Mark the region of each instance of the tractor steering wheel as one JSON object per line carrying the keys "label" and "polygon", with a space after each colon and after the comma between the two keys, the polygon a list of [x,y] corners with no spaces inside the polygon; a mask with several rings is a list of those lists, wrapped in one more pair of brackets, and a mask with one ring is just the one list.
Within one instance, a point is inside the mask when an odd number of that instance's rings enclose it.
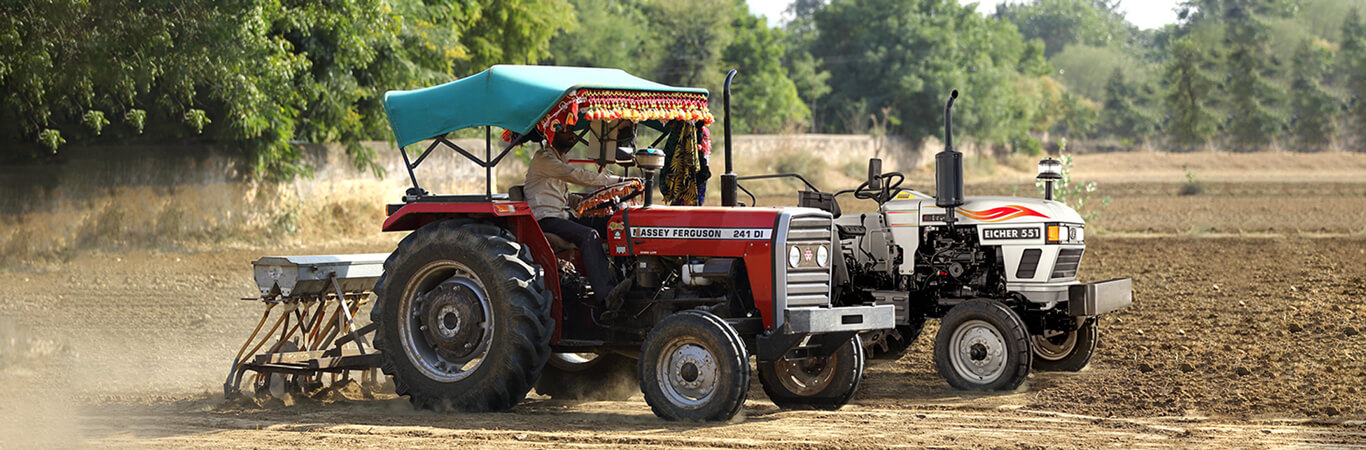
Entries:
{"label": "tractor steering wheel", "polygon": [[604,186],[588,194],[579,202],[575,212],[578,217],[583,218],[606,217],[621,209],[624,204],[635,203],[631,201],[645,191],[644,183],[638,179],[628,179],[628,180]]}
{"label": "tractor steering wheel", "polygon": [[[858,186],[853,192],[855,198],[862,199],[868,199],[883,203],[893,198],[898,194],[904,190],[900,188],[905,179],[904,175],[899,172],[887,172],[879,176],[883,181],[883,190],[873,190],[868,188],[868,182],[866,181]],[[896,181],[889,181],[894,178]]]}

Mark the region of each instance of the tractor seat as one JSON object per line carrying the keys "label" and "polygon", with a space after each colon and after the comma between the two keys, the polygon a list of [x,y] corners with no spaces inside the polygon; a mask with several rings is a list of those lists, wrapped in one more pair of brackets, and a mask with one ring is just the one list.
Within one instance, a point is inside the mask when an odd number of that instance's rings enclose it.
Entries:
{"label": "tractor seat", "polygon": [[547,233],[543,233],[549,244],[553,252],[557,254],[565,251],[569,251],[577,249],[576,245],[555,234],[546,232]]}
{"label": "tractor seat", "polygon": [[[577,249],[576,245],[555,234],[546,232],[548,233],[543,233],[549,244],[553,252],[557,254],[563,252]],[[523,185],[514,185],[509,188],[508,195],[509,200],[514,201],[525,201],[525,194]]]}

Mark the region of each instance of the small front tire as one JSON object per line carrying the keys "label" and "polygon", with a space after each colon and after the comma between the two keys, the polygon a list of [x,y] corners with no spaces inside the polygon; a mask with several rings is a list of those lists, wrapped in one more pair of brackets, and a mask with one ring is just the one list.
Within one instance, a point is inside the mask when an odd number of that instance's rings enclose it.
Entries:
{"label": "small front tire", "polygon": [[758,367],[760,380],[765,392],[773,403],[781,408],[835,410],[840,408],[850,401],[860,385],[865,365],[863,344],[860,337],[856,335],[828,356],[791,360],[781,359],[770,362],[759,362]]}
{"label": "small front tire", "polygon": [[1000,301],[977,299],[965,302],[952,308],[942,320],[935,344],[935,363],[939,373],[955,388],[963,390],[993,391],[1012,390],[1019,386],[1028,375],[1032,361],[1032,354],[1027,329],[1016,313]]}
{"label": "small front tire", "polygon": [[644,397],[656,415],[666,420],[679,421],[728,421],[737,414],[743,405],[751,378],[748,354],[743,341],[735,330],[723,320],[711,313],[695,310],[688,310],[671,315],[658,323],[649,334],[644,343],[639,361],[639,380]]}

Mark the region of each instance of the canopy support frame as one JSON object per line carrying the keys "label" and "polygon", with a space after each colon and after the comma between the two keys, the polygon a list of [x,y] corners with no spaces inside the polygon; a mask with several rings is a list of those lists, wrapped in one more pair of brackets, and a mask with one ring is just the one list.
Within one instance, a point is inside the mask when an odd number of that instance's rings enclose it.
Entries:
{"label": "canopy support frame", "polygon": [[498,163],[516,147],[530,140],[532,133],[521,134],[494,157],[492,153],[492,140],[491,127],[486,126],[486,149],[484,159],[476,156],[443,136],[436,137],[432,142],[416,160],[410,160],[407,151],[401,148],[399,150],[413,186],[402,199],[406,202],[413,202],[427,195],[426,191],[421,188],[415,175],[415,171],[437,147],[443,145],[450,148],[467,159],[485,169],[486,197],[491,202],[493,198],[492,187],[492,170]]}

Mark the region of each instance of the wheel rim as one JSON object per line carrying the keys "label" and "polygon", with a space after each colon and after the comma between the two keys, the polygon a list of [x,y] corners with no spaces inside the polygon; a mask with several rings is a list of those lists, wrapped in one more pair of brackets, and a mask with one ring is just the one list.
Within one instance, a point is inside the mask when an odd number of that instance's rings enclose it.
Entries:
{"label": "wheel rim", "polygon": [[990,383],[1001,377],[1006,369],[1006,342],[999,330],[987,322],[980,320],[972,320],[962,324],[954,330],[950,343],[949,354],[953,367],[958,373],[971,381],[982,384]]}
{"label": "wheel rim", "polygon": [[703,406],[714,396],[720,375],[717,360],[714,354],[699,341],[691,338],[676,338],[665,346],[657,363],[657,379],[664,396],[672,403],[686,409],[693,409]]}
{"label": "wheel rim", "polygon": [[409,360],[424,376],[434,381],[449,383],[462,380],[477,370],[487,356],[494,332],[492,305],[484,286],[472,270],[458,262],[446,260],[429,263],[416,273],[406,286],[398,309],[400,316],[398,331],[404,352]]}
{"label": "wheel rim", "polygon": [[1050,338],[1038,335],[1032,337],[1033,348],[1036,356],[1044,360],[1055,361],[1063,359],[1072,353],[1077,343],[1077,338],[1078,332],[1069,332]]}
{"label": "wheel rim", "polygon": [[813,357],[800,360],[781,360],[774,363],[775,374],[782,386],[791,393],[801,396],[812,396],[824,391],[830,384],[834,377],[836,364],[833,363],[835,355],[824,357]]}

